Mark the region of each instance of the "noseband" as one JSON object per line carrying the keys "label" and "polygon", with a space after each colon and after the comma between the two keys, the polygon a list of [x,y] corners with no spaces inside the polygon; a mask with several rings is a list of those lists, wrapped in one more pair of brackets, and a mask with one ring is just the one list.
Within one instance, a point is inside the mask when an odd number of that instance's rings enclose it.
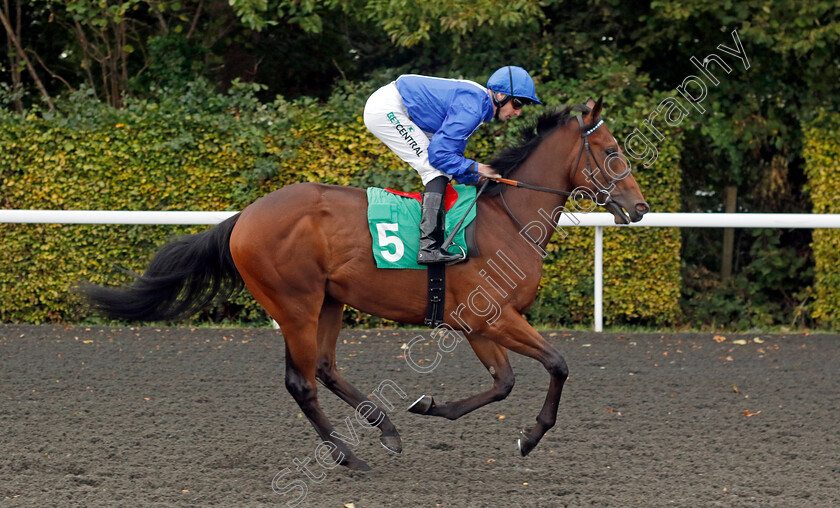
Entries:
{"label": "noseband", "polygon": [[[582,142],[576,161],[569,178],[570,184],[573,182],[583,154],[586,154],[585,174],[593,175],[589,165],[593,163],[600,173],[606,175],[606,173],[598,163],[588,139],[588,137],[605,123],[601,118],[597,123],[584,126],[582,116],[576,116],[580,127]],[[570,197],[573,193],[569,191],[549,188],[503,178],[500,178],[494,181],[510,186]],[[595,195],[587,198],[601,205],[606,204],[610,197],[609,191],[620,178],[612,178],[603,189],[595,185]],[[504,192],[500,192],[500,196],[505,209],[509,216],[523,232],[524,227],[514,214],[504,199]],[[604,203],[599,203],[598,198],[601,193],[606,195]],[[528,239],[535,244],[540,244],[525,232]]]}

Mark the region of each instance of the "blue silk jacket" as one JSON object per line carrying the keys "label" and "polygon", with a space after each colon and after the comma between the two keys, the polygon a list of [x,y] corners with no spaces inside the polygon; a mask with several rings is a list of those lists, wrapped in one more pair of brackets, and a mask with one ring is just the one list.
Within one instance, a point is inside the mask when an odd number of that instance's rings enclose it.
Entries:
{"label": "blue silk jacket", "polygon": [[478,179],[475,161],[464,157],[463,153],[468,140],[482,123],[492,120],[494,113],[493,104],[487,89],[473,81],[440,78],[415,75],[402,75],[396,81],[396,85],[412,121],[423,130],[433,134],[428,149],[429,161],[432,166],[450,175],[462,183],[475,183]]}

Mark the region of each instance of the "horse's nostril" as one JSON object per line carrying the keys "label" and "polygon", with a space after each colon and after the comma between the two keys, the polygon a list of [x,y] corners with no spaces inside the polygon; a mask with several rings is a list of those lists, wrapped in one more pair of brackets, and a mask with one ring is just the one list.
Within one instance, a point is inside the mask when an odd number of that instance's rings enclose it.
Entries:
{"label": "horse's nostril", "polygon": [[649,212],[650,208],[647,204],[642,202],[643,203],[638,203],[634,206],[639,213],[644,214],[648,212]]}

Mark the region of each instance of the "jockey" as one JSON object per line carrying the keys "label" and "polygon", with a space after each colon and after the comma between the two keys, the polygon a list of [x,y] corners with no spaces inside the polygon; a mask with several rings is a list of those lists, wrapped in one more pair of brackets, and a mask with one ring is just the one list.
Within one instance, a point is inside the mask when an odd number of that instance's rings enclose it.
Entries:
{"label": "jockey", "polygon": [[404,75],[376,91],[367,101],[364,112],[364,121],[367,128],[389,148],[418,172],[425,187],[422,197],[418,264],[455,263],[464,260],[463,256],[440,249],[444,239],[444,195],[447,183],[453,178],[464,184],[475,183],[486,178],[495,179],[501,177],[492,167],[464,157],[463,153],[468,140],[482,123],[495,119],[503,121],[519,116],[523,105],[541,103],[537,97],[533,80],[525,69],[514,66],[505,66],[494,72],[487,82],[487,88],[471,81],[412,75]]}

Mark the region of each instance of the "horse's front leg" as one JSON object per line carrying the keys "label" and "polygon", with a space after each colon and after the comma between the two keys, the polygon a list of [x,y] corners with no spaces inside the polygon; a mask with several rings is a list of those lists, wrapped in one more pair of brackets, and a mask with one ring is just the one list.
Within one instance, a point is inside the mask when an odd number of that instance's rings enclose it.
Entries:
{"label": "horse's front leg", "polygon": [[511,391],[514,385],[514,375],[510,365],[506,349],[498,344],[475,333],[466,335],[474,352],[490,373],[493,378],[493,386],[488,390],[464,399],[438,405],[431,396],[424,395],[407,409],[413,413],[444,417],[453,420],[492,402],[503,400]]}
{"label": "horse's front leg", "polygon": [[564,383],[568,377],[568,368],[565,361],[558,351],[530,326],[521,314],[511,308],[507,308],[493,325],[482,331],[484,336],[512,351],[535,359],[541,362],[551,376],[551,380],[544,404],[536,420],[536,425],[522,431],[518,440],[519,450],[524,457],[533,449],[548,430],[554,426]]}

